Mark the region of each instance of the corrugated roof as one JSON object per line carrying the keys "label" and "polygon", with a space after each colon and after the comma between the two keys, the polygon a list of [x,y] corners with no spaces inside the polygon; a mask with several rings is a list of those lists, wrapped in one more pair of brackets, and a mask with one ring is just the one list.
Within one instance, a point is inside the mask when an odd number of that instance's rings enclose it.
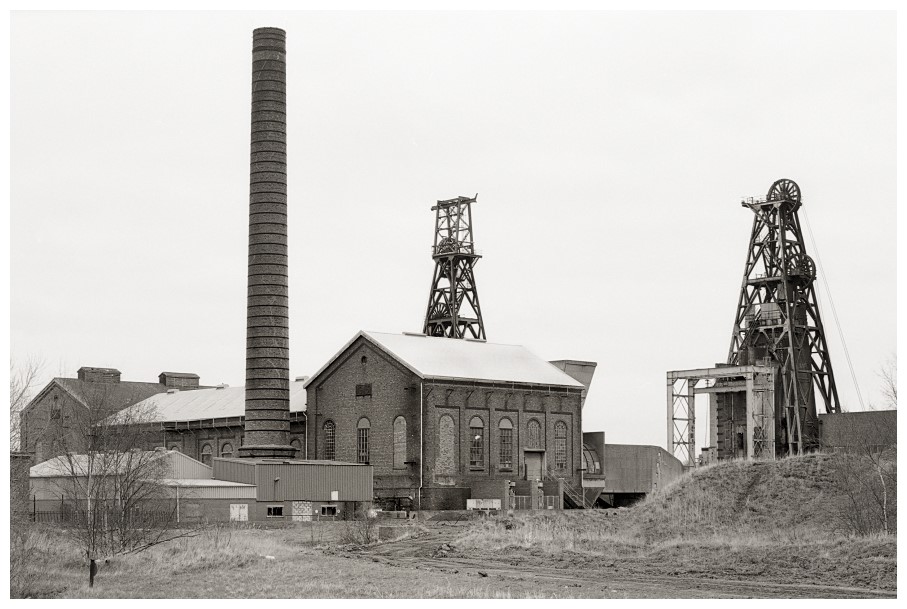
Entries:
{"label": "corrugated roof", "polygon": [[[154,414],[149,422],[181,422],[220,418],[242,417],[245,413],[245,397],[244,386],[218,389],[198,389],[158,393],[122,411],[122,416],[128,417],[131,412],[141,413],[147,410]],[[290,412],[304,412],[306,408],[306,393],[301,382],[290,382]]]}
{"label": "corrugated roof", "polygon": [[170,478],[166,479],[162,479],[161,483],[168,486],[195,487],[241,487],[246,488],[248,487],[255,488],[255,485],[216,479],[177,479]]}
{"label": "corrugated roof", "polygon": [[[30,468],[30,477],[68,477],[72,475],[87,475],[90,464],[88,454],[70,454],[57,456],[34,466]],[[166,458],[177,451],[140,451],[144,459],[149,456],[153,459]],[[103,471],[109,470],[111,466],[104,464],[104,455],[109,453],[97,453],[96,459],[93,465],[93,469]],[[121,461],[115,465],[122,465],[121,470],[127,466],[121,457],[123,453],[119,453],[118,457]],[[145,464],[151,461],[144,461]]]}
{"label": "corrugated roof", "polygon": [[582,388],[583,385],[559,369],[522,346],[410,334],[396,334],[361,331],[305,383],[306,387],[360,336],[371,342],[399,361],[422,378],[474,380],[548,385]]}

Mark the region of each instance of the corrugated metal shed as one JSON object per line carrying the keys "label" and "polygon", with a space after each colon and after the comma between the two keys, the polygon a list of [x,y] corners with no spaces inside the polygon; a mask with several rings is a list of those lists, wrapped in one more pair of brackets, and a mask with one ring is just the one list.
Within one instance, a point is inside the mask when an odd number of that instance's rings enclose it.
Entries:
{"label": "corrugated metal shed", "polygon": [[358,338],[362,337],[387,353],[422,378],[443,379],[460,379],[535,384],[583,388],[582,384],[559,369],[522,346],[406,334],[393,334],[361,331],[304,384],[308,386],[341,354]]}
{"label": "corrugated metal shed", "polygon": [[368,465],[331,461],[317,461],[262,459],[215,459],[215,474],[217,478],[241,482],[254,482],[258,489],[257,500],[262,501],[288,501],[297,500],[320,501],[371,501],[373,497],[373,467]]}
{"label": "corrugated metal shed", "polygon": [[[245,417],[245,394],[244,387],[224,387],[226,388],[199,389],[158,393],[122,411],[124,417],[133,412],[145,412],[150,410],[154,415],[151,422],[177,422],[236,417]],[[290,382],[290,412],[304,412],[306,408],[306,393],[302,381]]]}

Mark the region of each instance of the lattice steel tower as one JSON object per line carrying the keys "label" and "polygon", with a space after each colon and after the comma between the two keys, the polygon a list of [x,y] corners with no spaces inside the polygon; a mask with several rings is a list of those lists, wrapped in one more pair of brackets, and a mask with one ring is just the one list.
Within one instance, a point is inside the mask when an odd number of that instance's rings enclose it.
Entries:
{"label": "lattice steel tower", "polygon": [[793,180],[784,179],[774,182],[764,199],[746,199],[741,203],[755,214],[727,364],[735,366],[766,364],[779,366],[780,386],[775,398],[776,418],[780,419],[778,443],[779,453],[798,454],[815,446],[818,429],[816,401],[820,398],[827,413],[835,413],[841,410],[815,291],[816,266],[806,252],[797,211],[802,204],[800,189]]}
{"label": "lattice steel tower", "polygon": [[476,253],[473,242],[471,204],[476,201],[477,196],[472,198],[461,196],[451,200],[439,201],[431,209],[436,212],[436,224],[434,244],[432,254],[435,266],[423,331],[430,336],[464,338],[468,335],[476,339],[486,339],[474,276],[474,266],[481,256]]}

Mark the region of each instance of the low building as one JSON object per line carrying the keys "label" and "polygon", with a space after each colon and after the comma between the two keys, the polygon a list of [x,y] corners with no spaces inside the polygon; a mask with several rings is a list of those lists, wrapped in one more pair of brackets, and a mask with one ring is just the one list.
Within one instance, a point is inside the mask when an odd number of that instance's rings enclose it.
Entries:
{"label": "low building", "polygon": [[879,410],[871,411],[850,412],[819,415],[819,429],[821,448],[829,450],[841,449],[874,450],[895,446],[897,442],[897,410]]}
{"label": "low building", "polygon": [[[372,468],[366,465],[336,462],[286,461],[270,459],[215,459],[213,468],[176,451],[138,451],[147,459],[162,459],[163,469],[155,470],[159,475],[151,482],[156,488],[142,504],[145,509],[160,514],[173,523],[245,521],[252,522],[288,522],[351,517],[372,499]],[[77,491],[86,487],[89,462],[88,455],[63,455],[31,467],[29,508],[25,516],[40,522],[65,522],[81,505],[82,498]],[[111,483],[119,468],[104,467],[105,476],[92,484]]]}

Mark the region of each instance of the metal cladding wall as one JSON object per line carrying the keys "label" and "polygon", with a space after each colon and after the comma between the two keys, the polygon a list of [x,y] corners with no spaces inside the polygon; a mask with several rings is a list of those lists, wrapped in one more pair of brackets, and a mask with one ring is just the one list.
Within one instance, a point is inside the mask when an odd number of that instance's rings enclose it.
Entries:
{"label": "metal cladding wall", "polygon": [[286,127],[286,101],[285,32],[277,28],[257,28],[253,35],[249,240],[245,408],[245,445],[239,448],[240,457],[294,457],[296,450],[289,445],[289,338],[288,323]]}
{"label": "metal cladding wall", "polygon": [[312,501],[332,501],[332,491],[338,491],[336,501],[373,501],[373,467],[364,465],[328,463],[323,464],[307,462],[288,463],[258,463],[256,467],[256,480],[259,501],[305,500]]}
{"label": "metal cladding wall", "polygon": [[255,462],[245,462],[229,459],[214,458],[213,463],[214,479],[236,482],[247,484],[255,484]]}
{"label": "metal cladding wall", "polygon": [[167,454],[169,473],[166,477],[177,479],[207,479],[213,477],[212,468],[180,452],[172,451]]}
{"label": "metal cladding wall", "polygon": [[627,445],[605,444],[602,462],[605,483],[602,492],[611,493],[649,493],[660,488],[683,474],[683,464],[660,447],[643,445]]}

